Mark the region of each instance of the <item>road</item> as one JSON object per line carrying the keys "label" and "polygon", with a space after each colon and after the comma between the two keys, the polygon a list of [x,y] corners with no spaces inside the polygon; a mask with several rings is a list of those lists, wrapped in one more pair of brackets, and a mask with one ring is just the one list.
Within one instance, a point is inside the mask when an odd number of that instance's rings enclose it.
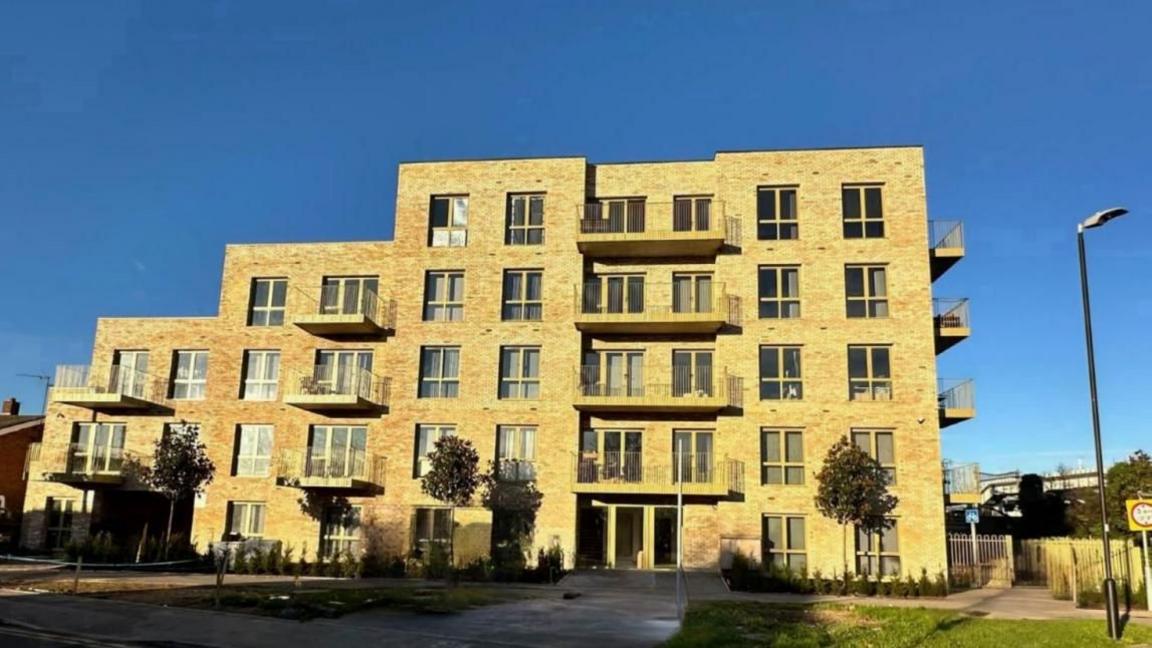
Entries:
{"label": "road", "polygon": [[92,648],[127,648],[127,644],[113,643],[79,637],[68,636],[9,626],[0,625],[0,644],[7,648],[58,648],[82,646]]}

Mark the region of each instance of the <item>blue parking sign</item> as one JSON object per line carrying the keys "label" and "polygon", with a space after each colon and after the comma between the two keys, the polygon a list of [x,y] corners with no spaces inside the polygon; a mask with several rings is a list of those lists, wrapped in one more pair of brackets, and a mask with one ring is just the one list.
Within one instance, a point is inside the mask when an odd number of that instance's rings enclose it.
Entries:
{"label": "blue parking sign", "polygon": [[965,524],[978,524],[980,519],[979,509],[975,507],[965,508]]}

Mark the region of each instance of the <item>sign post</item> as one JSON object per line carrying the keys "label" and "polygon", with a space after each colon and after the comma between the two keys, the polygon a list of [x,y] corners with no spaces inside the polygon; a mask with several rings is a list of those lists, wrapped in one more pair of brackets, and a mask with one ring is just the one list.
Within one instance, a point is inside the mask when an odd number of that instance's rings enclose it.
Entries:
{"label": "sign post", "polygon": [[1127,517],[1130,530],[1142,532],[1143,550],[1144,585],[1146,594],[1146,606],[1152,611],[1152,570],[1150,570],[1149,561],[1148,533],[1152,528],[1152,499],[1142,499],[1126,500]]}
{"label": "sign post", "polygon": [[[976,581],[980,563],[977,538],[977,531],[976,527],[979,522],[979,507],[969,507],[965,509],[965,521],[969,524],[970,528],[972,550],[973,572],[973,581]],[[979,586],[983,586],[982,579]]]}

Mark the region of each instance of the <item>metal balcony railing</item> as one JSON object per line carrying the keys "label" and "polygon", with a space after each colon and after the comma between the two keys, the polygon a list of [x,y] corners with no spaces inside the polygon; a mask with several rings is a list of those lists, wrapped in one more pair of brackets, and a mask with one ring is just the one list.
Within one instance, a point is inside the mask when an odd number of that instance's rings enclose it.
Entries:
{"label": "metal balcony railing", "polygon": [[390,382],[387,378],[377,376],[368,370],[353,366],[316,365],[310,370],[304,371],[288,372],[284,389],[284,395],[287,400],[296,397],[323,397],[346,396],[353,399],[357,398],[379,405],[387,405]]}
{"label": "metal balcony railing", "polygon": [[739,323],[740,297],[726,293],[724,282],[712,282],[706,289],[690,282],[678,283],[661,283],[647,282],[628,285],[605,281],[590,280],[575,286],[574,309],[578,319],[601,321],[636,322],[662,322],[716,320],[735,325]]}
{"label": "metal balcony railing", "polygon": [[380,329],[393,329],[395,325],[395,302],[381,298],[375,291],[365,288],[351,292],[346,286],[336,285],[326,285],[321,287],[318,301],[303,291],[297,291],[311,305],[299,319],[303,321],[316,320],[319,315],[322,319],[345,320],[359,316],[365,318]]}
{"label": "metal balcony railing", "polygon": [[536,479],[537,470],[536,463],[530,460],[514,459],[501,459],[499,462],[499,478],[504,481],[530,481]]}
{"label": "metal balcony railing", "polygon": [[629,367],[619,373],[602,365],[582,365],[576,373],[577,400],[585,401],[606,400],[623,401],[629,404],[648,405],[704,403],[714,401],[719,405],[736,407],[742,405],[743,379],[728,373],[726,369],[681,366],[663,367]]}
{"label": "metal balcony railing", "polygon": [[973,496],[981,494],[981,476],[978,463],[951,464],[946,462],[943,466],[943,479],[945,494],[950,496],[961,495]]}
{"label": "metal balcony railing", "polygon": [[338,488],[383,487],[386,468],[386,458],[364,450],[345,447],[332,447],[323,449],[311,448],[282,450],[277,463],[277,477],[283,483],[304,488]]}
{"label": "metal balcony railing", "polygon": [[579,236],[613,235],[617,238],[640,240],[675,240],[687,238],[718,238],[732,245],[739,245],[739,219],[726,217],[723,201],[684,201],[656,203],[639,200],[624,201],[619,200],[583,204],[579,208]]}
{"label": "metal balcony railing", "polygon": [[966,297],[959,299],[933,299],[933,306],[934,321],[937,329],[970,328],[969,311],[969,301]]}
{"label": "metal balcony railing", "polygon": [[940,409],[949,410],[974,410],[974,383],[970,378],[961,380],[940,380],[938,388],[938,401]]}
{"label": "metal balcony railing", "polygon": [[130,472],[139,470],[151,463],[151,455],[147,453],[130,452],[119,446],[93,443],[86,444],[70,443],[64,446],[44,446],[38,443],[30,446],[26,457],[25,472],[30,476],[34,469],[56,481],[103,481],[120,482]]}
{"label": "metal balcony railing", "polygon": [[708,493],[720,494],[743,492],[743,463],[726,457],[718,458],[711,453],[674,453],[662,461],[638,452],[619,452],[610,451],[593,454],[573,454],[573,480],[577,490],[648,493],[673,493],[680,489],[680,480],[682,476],[684,492],[693,494]]}
{"label": "metal balcony railing", "polygon": [[951,248],[964,248],[964,238],[963,225],[962,221],[929,221],[929,244],[932,249]]}
{"label": "metal balcony railing", "polygon": [[150,402],[160,402],[165,398],[167,381],[155,377],[145,372],[113,364],[106,375],[90,365],[58,365],[56,371],[52,391],[52,400],[61,401],[83,401],[94,396],[118,396]]}

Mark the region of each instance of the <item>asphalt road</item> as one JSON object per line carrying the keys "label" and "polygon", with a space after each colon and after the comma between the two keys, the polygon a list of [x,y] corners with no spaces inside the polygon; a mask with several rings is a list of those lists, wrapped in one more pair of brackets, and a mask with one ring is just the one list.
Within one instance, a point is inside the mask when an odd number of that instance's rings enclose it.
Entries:
{"label": "asphalt road", "polygon": [[126,648],[127,644],[109,643],[103,641],[43,632],[10,626],[0,625],[0,644],[7,648],[59,648],[80,646],[91,648]]}

